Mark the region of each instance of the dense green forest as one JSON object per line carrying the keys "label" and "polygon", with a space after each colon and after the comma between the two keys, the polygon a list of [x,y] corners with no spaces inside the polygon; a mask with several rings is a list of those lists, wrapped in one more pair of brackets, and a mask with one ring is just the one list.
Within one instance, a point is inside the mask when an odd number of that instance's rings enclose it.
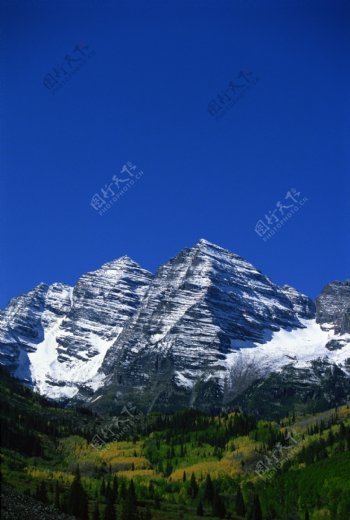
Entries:
{"label": "dense green forest", "polygon": [[261,520],[350,520],[350,411],[347,405],[314,415],[297,416],[293,413],[279,421],[258,421],[238,410],[216,416],[205,415],[194,410],[184,410],[171,415],[155,414],[146,416],[129,405],[116,417],[98,417],[83,409],[67,409],[54,405],[1,372],[1,478],[4,493],[11,487],[26,496],[54,506],[59,510],[82,520],[117,520],[219,518]]}

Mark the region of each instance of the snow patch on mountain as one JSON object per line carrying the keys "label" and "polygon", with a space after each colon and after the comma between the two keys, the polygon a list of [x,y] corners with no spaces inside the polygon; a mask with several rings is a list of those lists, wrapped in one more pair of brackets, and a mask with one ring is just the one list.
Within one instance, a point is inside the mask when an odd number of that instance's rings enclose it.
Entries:
{"label": "snow patch on mountain", "polygon": [[[304,368],[309,366],[312,361],[320,358],[344,367],[346,359],[350,359],[350,334],[338,335],[330,325],[325,331],[314,319],[300,319],[304,328],[292,329],[282,329],[272,333],[272,337],[263,344],[250,341],[233,340],[230,345],[234,350],[226,356],[226,366],[228,371],[235,372],[238,365],[249,366],[256,371],[256,378],[261,377],[271,372],[282,370],[284,366],[292,363],[295,368]],[[327,346],[331,340],[340,342],[342,347],[332,351]]]}
{"label": "snow patch on mountain", "polygon": [[[89,332],[89,344],[93,346],[95,351],[94,355],[90,357],[84,352],[80,359],[72,357],[60,362],[58,359],[58,350],[57,333],[61,326],[64,319],[63,317],[61,320],[46,331],[45,338],[42,342],[38,344],[35,352],[28,354],[33,385],[41,394],[53,399],[68,399],[74,397],[78,392],[81,385],[85,384],[95,390],[103,383],[103,378],[94,379],[102,363],[107,351],[115,339],[105,340],[92,332]],[[119,332],[123,329],[120,327]]]}
{"label": "snow patch on mountain", "polygon": [[301,370],[319,357],[342,367],[350,374],[350,282],[333,282],[326,287],[318,299],[317,316],[314,301],[288,285],[278,286],[251,264],[239,256],[205,240],[201,240],[190,248],[186,248],[159,268],[154,276],[126,256],[105,264],[98,270],[84,274],[73,287],[59,283],[49,285],[41,284],[26,294],[12,300],[6,309],[0,312],[0,361],[13,374],[52,399],[83,399],[102,407],[123,398],[149,401],[168,405],[162,393],[173,396],[172,401],[179,399],[174,406],[205,406],[211,400],[220,407],[229,386],[229,395],[239,392],[261,377],[291,364]]}
{"label": "snow patch on mountain", "polygon": [[7,367],[15,376],[29,384],[48,397],[54,399],[67,399],[76,396],[83,385],[94,392],[103,384],[104,378],[98,371],[108,350],[117,339],[123,328],[136,311],[148,287],[152,275],[128,257],[125,256],[105,264],[96,271],[83,275],[74,287],[57,283],[51,285],[41,284],[28,293],[12,300],[6,309],[0,313],[0,362]]}

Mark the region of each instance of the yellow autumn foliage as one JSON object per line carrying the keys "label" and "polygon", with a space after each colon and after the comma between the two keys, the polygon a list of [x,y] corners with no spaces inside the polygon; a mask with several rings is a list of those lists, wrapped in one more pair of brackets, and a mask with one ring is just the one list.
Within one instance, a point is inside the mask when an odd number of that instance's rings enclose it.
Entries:
{"label": "yellow autumn foliage", "polygon": [[61,471],[57,471],[49,470],[42,468],[30,467],[26,467],[25,470],[26,474],[35,479],[46,480],[57,480],[66,483],[72,483],[74,476],[68,473]]}
{"label": "yellow autumn foliage", "polygon": [[119,471],[119,472],[115,474],[119,477],[124,477],[130,479],[137,480],[137,477],[142,477],[142,478],[146,477],[152,478],[157,476],[156,472],[154,470],[150,469],[141,469],[137,470],[135,469],[134,471],[128,470],[123,471]]}

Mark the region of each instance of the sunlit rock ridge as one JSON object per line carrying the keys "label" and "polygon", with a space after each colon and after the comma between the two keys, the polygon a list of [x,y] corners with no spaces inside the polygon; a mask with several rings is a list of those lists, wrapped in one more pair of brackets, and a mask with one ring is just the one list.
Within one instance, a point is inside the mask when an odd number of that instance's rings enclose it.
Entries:
{"label": "sunlit rock ridge", "polygon": [[279,287],[252,265],[241,257],[205,240],[201,240],[192,247],[185,249],[157,270],[154,276],[126,256],[106,264],[98,270],[82,276],[73,288],[64,284],[40,285],[28,293],[12,300],[0,316],[0,360],[15,375],[49,397],[56,399],[79,399],[101,410],[120,406],[123,402],[132,401],[143,409],[171,410],[191,406],[203,409],[219,408],[234,399],[254,382],[292,364],[295,369],[306,370],[317,358],[336,365],[348,376],[347,360],[350,356],[350,338],[348,323],[350,305],[349,282],[331,282],[317,300],[317,311],[313,301],[290,286]]}
{"label": "sunlit rock ridge", "polygon": [[47,396],[55,399],[70,398],[76,395],[80,386],[91,381],[100,367],[108,349],[114,342],[139,305],[149,285],[151,274],[126,256],[105,264],[96,271],[87,273],[80,278],[74,287],[56,283],[50,286],[41,284],[25,295],[14,298],[0,315],[0,362],[6,365],[15,376],[25,381]]}

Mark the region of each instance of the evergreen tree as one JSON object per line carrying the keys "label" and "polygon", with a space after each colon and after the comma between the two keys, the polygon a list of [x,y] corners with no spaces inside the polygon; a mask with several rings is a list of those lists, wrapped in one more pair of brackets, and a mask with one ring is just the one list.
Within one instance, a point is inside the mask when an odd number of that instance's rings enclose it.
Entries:
{"label": "evergreen tree", "polygon": [[107,502],[104,515],[104,520],[115,520],[116,518],[116,513],[113,498],[111,492],[107,498]]}
{"label": "evergreen tree", "polygon": [[60,508],[63,513],[67,514],[69,513],[68,502],[67,496],[65,496],[63,495],[61,502],[61,506]]}
{"label": "evergreen tree", "polygon": [[172,465],[170,461],[168,461],[167,460],[166,467],[164,474],[165,477],[169,477],[171,474],[173,470]]}
{"label": "evergreen tree", "polygon": [[120,496],[123,500],[124,498],[125,500],[127,493],[126,485],[124,480],[123,479],[121,484],[120,491]]}
{"label": "evergreen tree", "polygon": [[113,480],[112,491],[111,490],[112,494],[113,500],[115,502],[117,500],[118,494],[118,481],[117,476],[114,476]]}
{"label": "evergreen tree", "polygon": [[224,504],[219,494],[215,489],[213,501],[213,512],[214,516],[218,516],[220,518],[224,518],[226,514],[226,509]]}
{"label": "evergreen tree", "polygon": [[132,479],[131,479],[128,492],[129,497],[136,503],[136,495],[134,483]]}
{"label": "evergreen tree", "polygon": [[150,498],[154,498],[154,485],[152,481],[150,481],[148,490],[149,492],[149,496]]}
{"label": "evergreen tree", "polygon": [[199,501],[197,508],[197,516],[203,516],[204,514],[204,510],[203,505],[201,501]]}
{"label": "evergreen tree", "polygon": [[239,486],[237,491],[235,503],[235,510],[237,514],[238,515],[244,517],[246,512],[246,510],[244,500],[240,486]]}
{"label": "evergreen tree", "polygon": [[252,520],[263,520],[260,502],[259,497],[257,494],[254,494],[253,501]]}
{"label": "evergreen tree", "polygon": [[88,501],[87,496],[83,487],[81,483],[79,466],[77,466],[74,479],[71,485],[69,495],[68,508],[70,513],[75,516],[80,520],[88,520]]}
{"label": "evergreen tree", "polygon": [[207,474],[205,485],[204,495],[204,499],[207,500],[212,503],[214,496],[214,487],[211,479],[210,474]]}
{"label": "evergreen tree", "polygon": [[100,517],[98,504],[96,501],[95,504],[92,520],[100,520]]}
{"label": "evergreen tree", "polygon": [[61,508],[60,507],[59,487],[58,481],[55,481],[54,498],[54,504],[57,509]]}
{"label": "evergreen tree", "polygon": [[43,481],[39,484],[38,484],[36,492],[36,498],[41,501],[43,502],[47,502],[47,489],[46,485],[44,481]]}
{"label": "evergreen tree", "polygon": [[109,480],[107,483],[105,494],[107,501],[111,493],[111,488]]}
{"label": "evergreen tree", "polygon": [[192,499],[196,498],[196,497],[198,493],[198,486],[194,473],[192,473],[190,481],[190,486],[188,492]]}
{"label": "evergreen tree", "polygon": [[122,510],[122,520],[137,520],[138,516],[137,511],[137,505],[136,494],[134,484],[132,479],[128,489],[126,498],[124,500]]}

